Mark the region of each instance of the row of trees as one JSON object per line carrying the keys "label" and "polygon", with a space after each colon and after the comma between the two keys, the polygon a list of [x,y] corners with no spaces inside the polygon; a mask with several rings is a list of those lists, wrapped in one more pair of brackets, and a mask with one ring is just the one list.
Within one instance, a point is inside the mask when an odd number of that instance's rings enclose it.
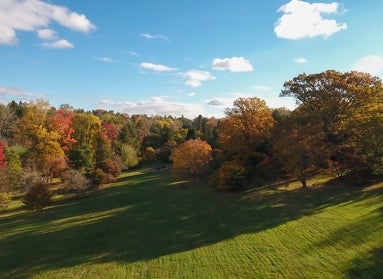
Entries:
{"label": "row of trees", "polygon": [[[225,111],[226,116],[218,125],[218,145],[222,152],[212,151],[209,159],[204,152],[193,152],[203,154],[204,166],[200,165],[201,171],[208,169],[211,184],[220,189],[236,189],[243,186],[246,178],[252,178],[256,181],[275,178],[282,175],[289,175],[300,180],[304,188],[308,178],[328,168],[335,169],[339,177],[349,173],[360,179],[383,174],[383,89],[381,80],[368,74],[357,72],[342,73],[330,70],[322,73],[308,75],[302,74],[284,83],[280,97],[294,97],[298,106],[293,112],[283,109],[270,110],[260,98],[241,98],[235,101],[233,107]],[[209,149],[200,142],[191,142],[179,146],[175,154],[188,152],[187,145],[194,145],[202,150]],[[175,173],[181,173],[180,169],[184,168],[181,156],[173,156]],[[194,168],[187,166],[185,170]],[[194,170],[190,175],[196,175]],[[184,155],[187,159],[190,155]]]}
{"label": "row of trees", "polygon": [[383,173],[383,92],[381,79],[363,73],[355,72],[342,73],[335,71],[328,71],[310,75],[302,74],[284,84],[280,95],[295,98],[298,106],[293,112],[283,108],[271,109],[259,98],[240,98],[234,101],[233,107],[226,109],[224,119],[207,118],[200,116],[192,120],[184,117],[129,115],[100,110],[90,112],[74,109],[69,105],[61,105],[57,110],[44,100],[26,103],[14,102],[0,106],[0,188],[3,200],[7,192],[18,190],[28,192],[33,177],[47,181],[55,177],[62,177],[71,191],[79,191],[95,185],[112,181],[120,174],[121,169],[133,167],[145,160],[160,160],[173,163],[173,173],[179,177],[208,177],[211,185],[219,189],[237,189],[242,187],[247,179],[260,182],[282,175],[288,175],[298,178],[304,187],[308,178],[326,168],[333,167],[340,176],[349,173],[356,173],[360,176]]}

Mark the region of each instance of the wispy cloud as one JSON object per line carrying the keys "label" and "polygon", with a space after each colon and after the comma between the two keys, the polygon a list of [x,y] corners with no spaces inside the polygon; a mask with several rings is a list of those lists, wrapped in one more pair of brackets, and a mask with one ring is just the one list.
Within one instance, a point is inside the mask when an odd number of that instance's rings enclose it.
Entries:
{"label": "wispy cloud", "polygon": [[278,9],[278,12],[282,12],[283,16],[278,19],[274,30],[277,36],[277,37],[287,39],[295,40],[307,37],[313,37],[320,36],[327,38],[339,31],[347,29],[347,23],[339,23],[333,19],[327,19],[323,17],[323,14],[335,14],[339,13],[339,4],[335,2],[329,4],[323,3],[311,3],[299,0],[293,0]]}
{"label": "wispy cloud", "polygon": [[196,88],[196,87],[200,87],[204,81],[214,80],[217,78],[210,73],[211,72],[195,70],[192,70],[188,72],[183,74],[184,78],[187,78],[186,85]]}
{"label": "wispy cloud", "polygon": [[308,62],[307,59],[302,57],[303,58],[298,58],[294,60],[296,62],[294,63],[300,64],[304,64]]}
{"label": "wispy cloud", "polygon": [[147,100],[136,102],[119,102],[111,100],[104,100],[99,103],[99,106],[104,109],[112,109],[116,111],[124,112],[130,114],[145,114],[150,116],[161,115],[168,115],[179,116],[184,115],[184,116],[193,118],[197,116],[198,114],[205,115],[205,111],[202,105],[196,104],[177,102],[172,102],[168,101],[165,97],[152,97]]}
{"label": "wispy cloud", "polygon": [[66,40],[62,39],[58,40],[50,42],[45,42],[40,45],[44,48],[55,49],[65,49],[74,48],[74,45],[70,42]]}
{"label": "wispy cloud", "polygon": [[161,39],[166,41],[170,41],[170,39],[169,38],[165,36],[160,34],[156,34],[142,33],[141,36],[147,39]]}
{"label": "wispy cloud", "polygon": [[12,100],[28,101],[44,97],[42,94],[28,92],[23,89],[15,87],[4,86],[0,86],[0,102],[2,102],[6,103]]}
{"label": "wispy cloud", "polygon": [[217,58],[213,60],[212,65],[213,69],[218,70],[225,71],[223,70],[228,70],[232,72],[246,72],[253,71],[254,69],[250,62],[243,57],[234,57],[230,58],[226,58],[220,59],[222,58]]}
{"label": "wispy cloud", "polygon": [[178,70],[176,68],[172,68],[164,65],[158,64],[154,64],[146,62],[142,63],[140,65],[141,68],[151,70],[158,72],[167,72],[174,71]]}
{"label": "wispy cloud", "polygon": [[[33,32],[37,33],[38,37],[44,40],[51,40],[58,38],[57,32],[48,27],[54,22],[73,31],[84,32],[88,32],[96,28],[85,15],[73,12],[66,7],[57,5],[54,5],[41,0],[31,0],[27,1],[11,0],[2,0],[0,3],[0,44],[7,45],[14,45],[18,43],[17,31]],[[47,46],[56,44],[51,44],[47,43]],[[43,43],[42,47],[46,47]],[[64,40],[59,40],[59,42]]]}
{"label": "wispy cloud", "polygon": [[109,57],[95,57],[96,60],[106,63],[111,63],[115,62],[115,60]]}
{"label": "wispy cloud", "polygon": [[218,99],[213,99],[206,102],[207,105],[218,106],[225,106],[225,103],[221,101]]}

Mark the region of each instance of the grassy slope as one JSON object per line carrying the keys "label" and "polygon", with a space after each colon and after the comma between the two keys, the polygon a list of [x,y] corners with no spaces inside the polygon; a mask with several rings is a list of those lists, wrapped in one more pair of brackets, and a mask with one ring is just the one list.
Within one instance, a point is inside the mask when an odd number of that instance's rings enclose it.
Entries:
{"label": "grassy slope", "polygon": [[0,216],[0,278],[235,278],[383,278],[383,186],[379,185],[367,189],[355,188],[346,188],[336,185],[306,190],[258,189],[236,194],[218,193],[203,185],[198,184],[185,186],[173,184],[169,174],[142,171],[124,174],[119,182],[81,199],[61,202],[39,214],[13,209]]}

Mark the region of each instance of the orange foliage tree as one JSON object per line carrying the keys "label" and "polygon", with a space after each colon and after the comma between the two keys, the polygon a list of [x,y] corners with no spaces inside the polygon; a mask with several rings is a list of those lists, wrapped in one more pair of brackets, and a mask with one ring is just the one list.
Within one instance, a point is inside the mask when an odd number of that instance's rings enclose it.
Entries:
{"label": "orange foliage tree", "polygon": [[226,117],[221,123],[219,127],[219,142],[224,150],[232,154],[237,155],[244,159],[254,157],[258,151],[260,146],[270,137],[274,121],[270,110],[266,105],[265,101],[255,97],[249,98],[240,98],[234,101],[234,107],[225,111]]}
{"label": "orange foliage tree", "polygon": [[172,171],[176,177],[181,178],[186,178],[190,177],[194,178],[204,175],[206,168],[212,158],[212,149],[210,145],[206,142],[199,139],[191,139],[175,147],[172,153],[171,158],[173,160],[173,164]]}

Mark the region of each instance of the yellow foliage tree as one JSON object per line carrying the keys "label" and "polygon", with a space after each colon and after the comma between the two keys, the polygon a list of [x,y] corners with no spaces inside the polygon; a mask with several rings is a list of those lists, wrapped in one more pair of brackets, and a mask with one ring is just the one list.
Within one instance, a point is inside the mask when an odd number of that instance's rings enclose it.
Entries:
{"label": "yellow foliage tree", "polygon": [[203,176],[205,170],[212,158],[212,149],[210,145],[206,142],[199,139],[191,139],[175,147],[172,153],[171,158],[173,160],[173,164],[172,171],[176,177],[181,178],[196,177]]}

